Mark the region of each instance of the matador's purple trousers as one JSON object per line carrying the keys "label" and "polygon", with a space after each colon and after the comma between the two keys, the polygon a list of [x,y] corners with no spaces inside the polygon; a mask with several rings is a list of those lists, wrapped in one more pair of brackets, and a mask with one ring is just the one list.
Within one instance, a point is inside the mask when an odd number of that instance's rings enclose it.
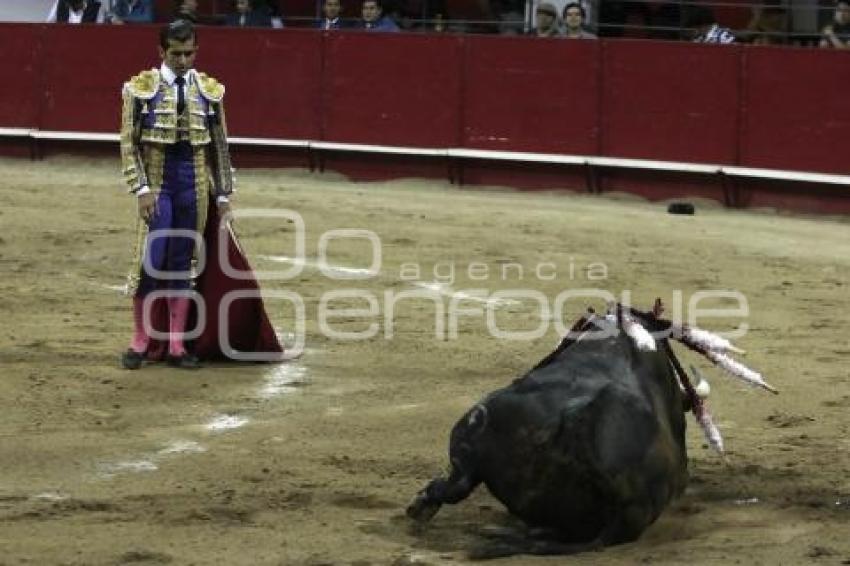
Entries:
{"label": "matador's purple trousers", "polygon": [[[166,150],[162,186],[156,202],[156,211],[150,223],[138,288],[134,300],[134,335],[130,346],[132,350],[142,353],[147,350],[150,340],[143,323],[143,298],[155,289],[186,290],[190,289],[190,268],[196,241],[190,236],[165,235],[161,231],[170,229],[197,232],[197,203],[193,150],[188,141],[170,145]],[[169,325],[169,356],[179,356],[185,354],[183,335],[189,310],[189,297],[168,297]],[[164,272],[181,273],[180,278],[160,280],[148,271],[148,267]]]}
{"label": "matador's purple trousers", "polygon": [[[157,288],[177,289],[181,290],[190,288],[189,271],[194,250],[195,241],[189,237],[167,236],[156,236],[158,230],[168,229],[197,230],[197,200],[195,188],[195,175],[192,146],[187,142],[181,142],[169,146],[166,152],[162,187],[156,203],[156,212],[149,226],[149,234],[145,246],[146,259],[141,269],[141,276],[136,296],[143,297],[151,291]],[[160,281],[145,271],[146,264],[160,271],[173,272],[182,272],[187,275],[175,280]]]}

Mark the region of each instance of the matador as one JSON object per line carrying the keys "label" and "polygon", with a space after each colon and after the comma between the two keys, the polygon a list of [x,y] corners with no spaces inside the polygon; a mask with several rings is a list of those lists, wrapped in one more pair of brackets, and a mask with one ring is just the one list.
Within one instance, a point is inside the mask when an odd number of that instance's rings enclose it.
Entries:
{"label": "matador", "polygon": [[[201,250],[199,245],[209,210],[217,210],[220,217],[230,211],[229,197],[234,189],[230,156],[227,145],[225,116],[223,102],[224,86],[213,78],[195,70],[193,65],[197,50],[196,32],[190,22],[178,20],[161,29],[159,52],[163,62],[159,68],[143,71],[124,84],[121,132],[121,152],[124,177],[138,203],[138,235],[134,252],[134,266],[129,277],[128,288],[133,295],[134,331],[129,347],[122,356],[122,366],[132,370],[140,367],[151,342],[145,323],[145,297],[155,290],[167,296],[169,337],[167,359],[170,365],[188,369],[198,367],[198,358],[187,350],[183,337],[189,314],[193,267]],[[216,207],[208,207],[210,199],[215,199]]]}

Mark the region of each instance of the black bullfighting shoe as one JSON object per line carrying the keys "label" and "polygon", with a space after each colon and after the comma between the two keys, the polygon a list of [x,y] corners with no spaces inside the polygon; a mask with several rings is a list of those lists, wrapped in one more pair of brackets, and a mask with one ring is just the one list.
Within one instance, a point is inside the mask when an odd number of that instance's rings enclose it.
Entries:
{"label": "black bullfighting shoe", "polygon": [[145,355],[142,353],[137,352],[131,349],[129,349],[123,353],[121,357],[121,364],[124,369],[132,370],[136,370],[140,368],[143,362]]}
{"label": "black bullfighting shoe", "polygon": [[173,355],[169,355],[167,361],[170,366],[182,369],[197,369],[201,367],[198,357],[189,353],[185,353],[177,356]]}

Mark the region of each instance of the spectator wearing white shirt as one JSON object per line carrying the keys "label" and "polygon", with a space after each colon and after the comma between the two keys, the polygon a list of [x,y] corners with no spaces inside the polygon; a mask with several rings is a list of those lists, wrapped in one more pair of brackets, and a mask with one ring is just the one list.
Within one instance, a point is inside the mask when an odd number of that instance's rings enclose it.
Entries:
{"label": "spectator wearing white shirt", "polygon": [[692,36],[692,41],[700,43],[729,44],[736,42],[736,38],[730,29],[720,26],[717,22],[711,9],[705,6],[692,6],[688,20],[688,26],[691,30]]}
{"label": "spectator wearing white shirt", "polygon": [[834,20],[832,23],[824,27],[822,31],[822,38],[820,42],[820,47],[829,48],[846,49],[850,48],[850,1],[846,0],[838,0],[835,5]]}
{"label": "spectator wearing white shirt", "polygon": [[92,23],[103,23],[105,18],[105,14],[102,2],[94,0],[57,0],[47,18],[47,23],[65,23],[69,24]]}

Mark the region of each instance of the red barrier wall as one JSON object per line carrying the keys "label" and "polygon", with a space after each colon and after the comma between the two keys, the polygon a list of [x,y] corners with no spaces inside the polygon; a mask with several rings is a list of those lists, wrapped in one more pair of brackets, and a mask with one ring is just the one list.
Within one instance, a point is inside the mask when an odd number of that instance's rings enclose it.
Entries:
{"label": "red barrier wall", "polygon": [[763,47],[746,50],[744,54],[745,93],[742,103],[746,111],[741,136],[741,163],[758,167],[800,169],[845,174],[850,173],[850,161],[844,151],[850,141],[850,105],[844,96],[850,89],[850,62],[846,53],[830,50],[789,50]]}
{"label": "red barrier wall", "polygon": [[[850,136],[850,106],[844,101],[850,84],[850,58],[832,51],[619,40],[567,41],[509,37],[406,34],[327,33],[310,30],[248,30],[201,27],[197,65],[226,83],[230,134],[245,137],[300,139],[401,146],[452,147],[658,159],[850,174],[850,162],[841,151]],[[156,26],[79,26],[0,24],[0,79],[17,86],[0,91],[0,127],[26,127],[59,131],[115,132],[118,126],[121,83],[139,70],[159,65]],[[445,169],[466,180],[530,187],[576,186],[586,175],[582,168],[543,167],[482,161],[446,163],[429,159],[395,159],[383,175],[406,174],[440,175]],[[722,192],[716,179],[671,176],[623,171],[607,174],[598,185],[604,190],[628,190],[658,198],[681,191],[718,197]],[[380,158],[370,160],[329,155],[326,163],[347,170],[361,162],[379,169]],[[770,199],[770,192],[757,188],[749,200]],[[840,198],[846,188],[837,187],[823,198]],[[357,176],[376,178],[383,173],[360,169]]]}
{"label": "red barrier wall", "polygon": [[545,39],[531,42],[528,38],[466,37],[463,107],[463,145],[470,148],[555,153],[597,154],[598,106],[598,79],[596,66],[598,42],[569,42]]}
{"label": "red barrier wall", "polygon": [[604,43],[602,51],[602,154],[620,157],[727,164],[736,162],[738,97],[739,49],[704,45],[624,40]]}
{"label": "red barrier wall", "polygon": [[424,147],[458,146],[458,129],[460,121],[461,37],[443,36],[353,33],[326,33],[322,123],[324,139],[343,142]]}
{"label": "red barrier wall", "polygon": [[261,33],[248,29],[202,28],[199,36],[200,46],[197,62],[197,67],[216,77],[226,85],[226,106],[230,133],[237,136],[294,139],[320,139],[319,119],[321,111],[322,95],[321,83],[323,46],[321,34],[307,30],[268,31]]}
{"label": "red barrier wall", "polygon": [[32,127],[40,121],[38,117],[41,85],[40,60],[41,34],[38,26],[22,24],[4,24],[0,30],[0,84],[4,85],[0,95],[0,127]]}
{"label": "red barrier wall", "polygon": [[41,66],[41,120],[33,126],[46,130],[97,132],[116,132],[120,126],[121,86],[132,74],[159,64],[157,52],[157,33],[154,28],[133,26],[44,26]]}

